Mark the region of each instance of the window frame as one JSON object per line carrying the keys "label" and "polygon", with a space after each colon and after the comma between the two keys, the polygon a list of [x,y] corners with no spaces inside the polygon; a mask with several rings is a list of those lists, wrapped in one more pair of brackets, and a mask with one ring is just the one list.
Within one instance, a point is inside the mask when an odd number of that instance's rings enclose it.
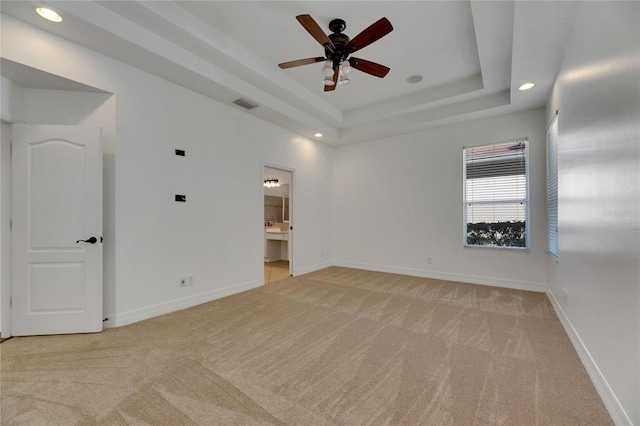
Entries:
{"label": "window frame", "polygon": [[[463,225],[462,229],[463,245],[466,248],[496,249],[503,250],[530,251],[530,207],[529,148],[530,142],[528,137],[523,137],[500,142],[487,143],[470,146],[463,146],[462,152],[463,174],[463,198],[462,202],[463,206]],[[523,199],[513,199],[493,201],[467,201],[467,167],[466,150],[469,149],[495,145],[514,143],[520,142],[525,142],[525,188],[526,194]],[[507,246],[497,246],[468,244],[467,215],[467,208],[469,204],[506,204],[521,203],[522,201],[525,205],[525,243],[524,247]]]}

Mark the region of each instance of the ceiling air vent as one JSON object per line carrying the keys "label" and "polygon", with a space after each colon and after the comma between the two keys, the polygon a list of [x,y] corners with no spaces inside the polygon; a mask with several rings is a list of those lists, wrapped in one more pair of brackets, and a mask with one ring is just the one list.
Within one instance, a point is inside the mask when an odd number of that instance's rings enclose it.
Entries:
{"label": "ceiling air vent", "polygon": [[240,98],[236,100],[233,103],[248,110],[250,110],[258,106],[258,105],[255,104],[247,100]]}

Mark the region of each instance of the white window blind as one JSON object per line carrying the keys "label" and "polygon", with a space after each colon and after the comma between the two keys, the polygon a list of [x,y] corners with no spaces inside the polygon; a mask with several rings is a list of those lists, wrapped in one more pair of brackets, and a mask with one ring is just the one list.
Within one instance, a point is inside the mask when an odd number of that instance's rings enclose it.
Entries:
{"label": "white window blind", "polygon": [[464,148],[463,153],[464,175],[464,243],[468,246],[507,247],[512,248],[528,248],[528,138],[511,142]]}
{"label": "white window blind", "polygon": [[548,245],[547,253],[555,260],[558,260],[558,167],[557,160],[558,126],[558,117],[556,113],[547,131],[546,148],[546,184],[547,206]]}

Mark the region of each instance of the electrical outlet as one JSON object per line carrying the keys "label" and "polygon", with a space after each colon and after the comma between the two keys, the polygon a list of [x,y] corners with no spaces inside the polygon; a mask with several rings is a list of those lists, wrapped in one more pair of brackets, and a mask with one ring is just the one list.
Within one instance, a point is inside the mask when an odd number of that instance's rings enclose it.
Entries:
{"label": "electrical outlet", "polygon": [[188,277],[184,277],[179,280],[179,285],[180,287],[184,287],[193,285],[193,276],[186,276]]}
{"label": "electrical outlet", "polygon": [[563,301],[566,306],[568,306],[568,302],[569,294],[568,290],[565,288],[563,288]]}

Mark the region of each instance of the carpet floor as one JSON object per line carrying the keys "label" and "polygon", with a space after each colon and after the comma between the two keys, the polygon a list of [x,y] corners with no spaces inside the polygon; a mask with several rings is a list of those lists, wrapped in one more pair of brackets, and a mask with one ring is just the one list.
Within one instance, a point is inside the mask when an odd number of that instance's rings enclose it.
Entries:
{"label": "carpet floor", "polygon": [[611,420],[545,294],[335,267],[302,276],[289,278],[262,287],[174,313],[96,334],[13,338],[0,345],[2,425],[252,425],[257,424],[340,425],[611,425]]}

